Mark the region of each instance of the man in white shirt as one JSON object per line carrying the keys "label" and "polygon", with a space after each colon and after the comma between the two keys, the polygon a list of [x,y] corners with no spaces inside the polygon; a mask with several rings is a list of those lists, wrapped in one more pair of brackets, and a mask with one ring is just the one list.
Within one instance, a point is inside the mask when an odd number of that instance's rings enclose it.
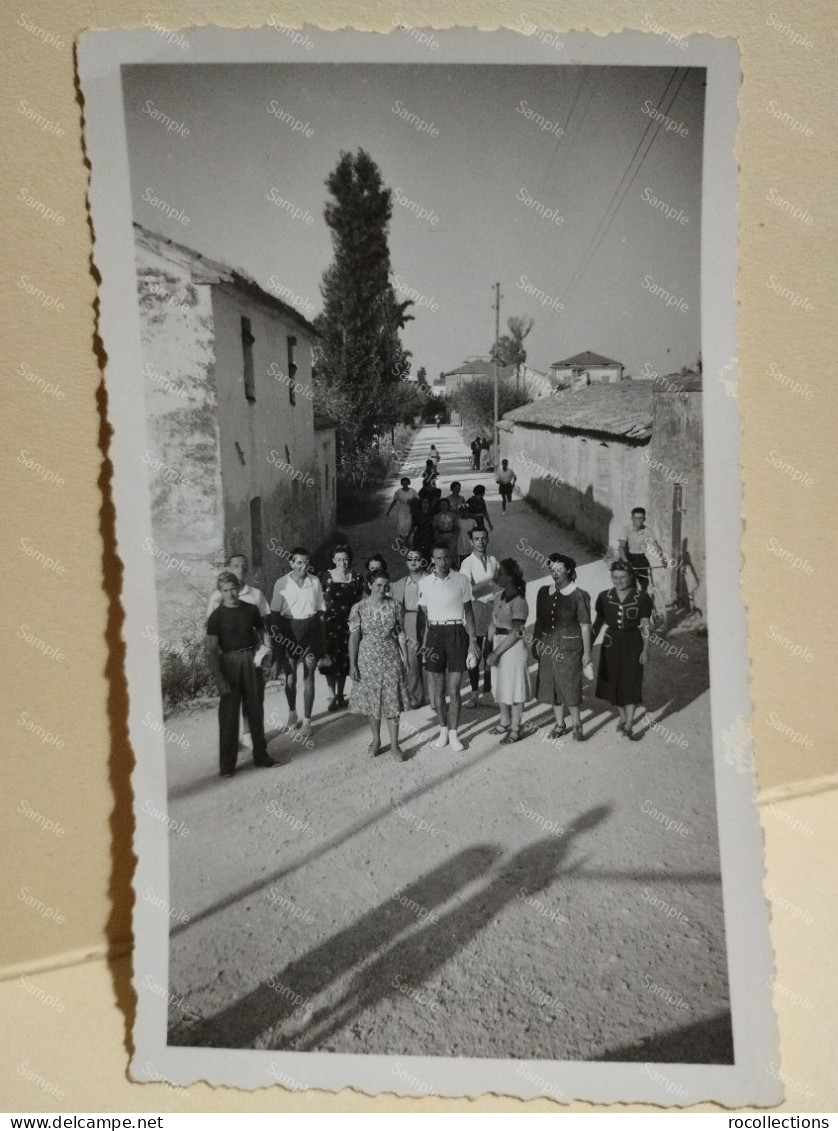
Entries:
{"label": "man in white shirt", "polygon": [[646,512],[644,507],[634,507],[631,512],[631,525],[625,528],[619,540],[619,556],[633,565],[640,587],[644,592],[648,590],[651,579],[651,565],[648,555],[650,553],[659,560],[664,556],[654,531],[646,525]]}
{"label": "man in white shirt", "polygon": [[275,616],[270,633],[277,647],[278,661],[284,665],[286,676],[285,692],[289,710],[288,728],[300,726],[296,710],[297,666],[302,660],[304,679],[304,712],[301,734],[309,735],[311,730],[311,717],[314,701],[314,676],[318,660],[325,655],[325,599],[319,579],[309,571],[310,552],[301,546],[291,550],[291,571],[276,581],[270,606]]}
{"label": "man in white shirt", "polygon": [[484,529],[478,527],[471,530],[469,536],[473,550],[461,563],[460,570],[471,582],[474,603],[473,608],[476,638],[479,660],[468,672],[471,689],[471,707],[476,708],[481,706],[479,687],[480,661],[484,669],[484,693],[491,696],[491,676],[487,661],[491,648],[489,636],[492,619],[493,598],[498,589],[497,578],[499,567],[498,559],[488,553],[489,533]]}
{"label": "man in white shirt", "polygon": [[[476,647],[471,582],[462,572],[452,571],[450,549],[438,544],[432,552],[433,572],[423,577],[419,584],[418,604],[424,610],[426,623],[422,654],[429,681],[431,698],[440,726],[439,737],[430,745],[438,750],[448,745],[457,752],[464,749],[457,733],[460,709],[460,685],[469,661],[476,662],[479,654]],[[446,714],[446,694],[450,705]]]}
{"label": "man in white shirt", "polygon": [[501,469],[496,476],[502,503],[502,512],[506,512],[507,501],[511,503],[514,486],[517,479],[515,472],[510,467],[507,459],[501,461]]}
{"label": "man in white shirt", "polygon": [[[226,569],[239,579],[240,587],[238,595],[238,601],[254,605],[263,618],[265,624],[269,624],[271,608],[261,590],[246,583],[249,566],[248,558],[242,554],[233,554],[228,561]],[[242,732],[240,744],[247,749],[253,748],[246,708],[246,703],[242,700]],[[209,598],[206,613],[207,618],[223,603],[221,591],[217,587]]]}

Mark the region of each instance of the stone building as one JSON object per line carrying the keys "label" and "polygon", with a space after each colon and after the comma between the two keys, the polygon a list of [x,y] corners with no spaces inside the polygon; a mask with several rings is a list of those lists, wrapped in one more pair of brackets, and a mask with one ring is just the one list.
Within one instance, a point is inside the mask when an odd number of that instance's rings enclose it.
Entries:
{"label": "stone building", "polygon": [[261,289],[252,279],[135,224],[135,236],[142,346],[141,373],[145,393],[147,446],[144,458],[151,478],[153,545],[158,577],[158,624],[160,635],[173,644],[203,634],[205,605],[219,568],[234,551],[250,557],[252,582],[269,594],[277,577],[288,569],[288,552],[299,541],[314,549],[334,532],[336,514],[335,439],[332,423],[315,415],[311,373],[314,327],[293,307]]}
{"label": "stone building", "polygon": [[624,369],[622,363],[611,360],[591,351],[585,351],[571,357],[554,363],[550,366],[554,386],[575,390],[595,384],[608,384],[622,381]]}

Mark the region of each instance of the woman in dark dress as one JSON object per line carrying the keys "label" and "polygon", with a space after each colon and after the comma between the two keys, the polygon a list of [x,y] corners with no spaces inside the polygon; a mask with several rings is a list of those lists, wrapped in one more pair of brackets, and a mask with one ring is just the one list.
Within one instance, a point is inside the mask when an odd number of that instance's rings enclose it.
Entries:
{"label": "woman in dark dress", "polygon": [[606,629],[600,654],[598,675],[595,693],[597,697],[605,699],[618,708],[620,719],[617,730],[629,739],[636,740],[641,736],[632,732],[635,712],[642,699],[643,670],[647,661],[652,601],[648,594],[638,586],[635,573],[631,565],[618,559],[611,566],[613,587],[600,593],[596,601],[596,616],[593,627],[594,641],[604,624]]}
{"label": "woman in dark dress", "polygon": [[325,626],[327,645],[327,656],[322,663],[322,669],[329,687],[330,695],[327,709],[331,713],[348,705],[343,693],[349,671],[349,617],[352,606],[362,598],[364,586],[363,578],[351,570],[353,555],[350,547],[344,543],[335,546],[332,556],[333,567],[320,577],[326,605]]}
{"label": "woman in dark dress", "polygon": [[554,706],[555,724],[549,735],[550,739],[559,738],[567,732],[564,722],[565,706],[570,710],[574,741],[582,741],[584,737],[581,722],[582,684],[583,668],[588,667],[591,678],[591,626],[589,594],[576,586],[576,563],[571,557],[554,552],[547,559],[553,583],[540,588],[537,595],[532,654],[538,660],[537,701]]}

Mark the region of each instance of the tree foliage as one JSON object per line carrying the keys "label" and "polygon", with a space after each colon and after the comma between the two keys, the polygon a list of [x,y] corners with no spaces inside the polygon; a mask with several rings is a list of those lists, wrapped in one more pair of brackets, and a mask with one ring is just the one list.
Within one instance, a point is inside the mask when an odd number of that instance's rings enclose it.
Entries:
{"label": "tree foliage", "polygon": [[320,337],[315,350],[313,378],[317,403],[337,420],[340,452],[370,442],[380,416],[382,400],[388,387],[409,375],[411,354],[401,345],[400,332],[413,317],[407,313],[411,301],[399,301],[390,282],[389,225],[392,213],[391,190],[385,187],[378,166],[362,148],[355,153],[342,152],[338,164],[325,181],[331,197],[326,204],[323,215],[331,233],[334,256],[321,281],[323,309],[316,322]]}
{"label": "tree foliage", "polygon": [[502,335],[490,350],[490,360],[501,366],[513,366],[519,371],[526,361],[527,353],[523,343],[533,328],[535,322],[530,318],[511,316],[507,322],[508,334]]}
{"label": "tree foliage", "polygon": [[[449,409],[460,413],[463,427],[468,431],[478,431],[490,437],[494,424],[494,381],[487,377],[476,377],[460,387],[449,400]],[[527,394],[516,389],[514,378],[506,378],[499,381],[498,403],[500,419],[507,412],[529,402]]]}

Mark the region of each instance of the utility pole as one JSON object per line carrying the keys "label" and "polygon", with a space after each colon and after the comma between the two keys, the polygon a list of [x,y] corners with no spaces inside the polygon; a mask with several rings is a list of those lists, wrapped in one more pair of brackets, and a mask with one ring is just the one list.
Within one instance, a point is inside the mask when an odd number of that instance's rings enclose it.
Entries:
{"label": "utility pole", "polygon": [[494,395],[494,427],[493,431],[494,447],[494,462],[496,466],[499,461],[499,385],[498,362],[498,351],[500,320],[500,283],[494,283],[495,298],[495,347],[493,351]]}

